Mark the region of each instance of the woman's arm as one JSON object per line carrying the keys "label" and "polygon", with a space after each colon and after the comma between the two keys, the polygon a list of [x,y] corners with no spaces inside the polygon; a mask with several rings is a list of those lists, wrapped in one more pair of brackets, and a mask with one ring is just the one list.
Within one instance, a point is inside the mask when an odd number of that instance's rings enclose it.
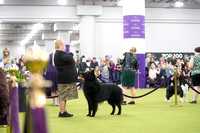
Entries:
{"label": "woman's arm", "polygon": [[192,69],[193,69],[194,63],[194,58],[191,58],[189,62],[189,68]]}
{"label": "woman's arm", "polygon": [[73,58],[73,54],[62,54],[64,55],[60,56],[61,60],[65,62],[66,63],[72,63],[74,59]]}

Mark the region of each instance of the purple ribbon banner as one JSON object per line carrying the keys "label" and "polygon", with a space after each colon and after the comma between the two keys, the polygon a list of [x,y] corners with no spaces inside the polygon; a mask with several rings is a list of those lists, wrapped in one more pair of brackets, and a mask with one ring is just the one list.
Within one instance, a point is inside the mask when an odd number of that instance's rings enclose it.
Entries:
{"label": "purple ribbon banner", "polygon": [[145,17],[141,15],[126,15],[128,16],[124,16],[123,19],[124,34],[124,38],[145,38]]}

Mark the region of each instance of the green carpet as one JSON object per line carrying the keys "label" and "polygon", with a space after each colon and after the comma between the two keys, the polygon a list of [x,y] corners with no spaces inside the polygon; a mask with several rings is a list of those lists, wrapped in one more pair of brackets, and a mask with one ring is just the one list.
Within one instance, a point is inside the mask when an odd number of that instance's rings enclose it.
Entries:
{"label": "green carpet", "polygon": [[[167,103],[164,101],[165,95],[165,89],[160,89],[147,96],[142,98],[136,99],[136,105],[122,105],[122,115],[110,115],[112,110],[111,106],[107,103],[103,103],[99,104],[99,109],[94,118],[85,116],[88,112],[87,107],[87,103],[82,91],[83,90],[79,90],[79,99],[75,100],[68,101],[67,106],[67,111],[74,114],[74,117],[70,118],[58,118],[59,107],[51,106],[52,100],[50,99],[47,100],[46,112],[48,129],[49,133],[132,133],[130,132],[137,133],[200,133],[199,119],[200,121],[200,103],[197,104],[181,103],[178,95],[178,104],[183,106],[181,107],[170,107],[170,105],[174,105],[174,95],[171,99],[171,103]],[[150,91],[152,89],[140,89],[136,91],[137,96],[145,93]],[[23,132],[24,118],[24,113],[20,113],[20,125]],[[192,100],[192,90],[190,89],[188,96],[188,101]],[[0,128],[0,133],[6,133],[5,128]],[[129,94],[130,96],[130,90],[128,90]],[[131,99],[126,100],[130,101]],[[116,114],[118,110],[117,108]]]}

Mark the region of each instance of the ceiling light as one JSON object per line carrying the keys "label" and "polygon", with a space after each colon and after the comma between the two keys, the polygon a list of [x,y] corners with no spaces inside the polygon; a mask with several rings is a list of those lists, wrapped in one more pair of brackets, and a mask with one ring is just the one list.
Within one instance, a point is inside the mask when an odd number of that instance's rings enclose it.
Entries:
{"label": "ceiling light", "polygon": [[61,5],[67,5],[67,0],[58,0],[58,4]]}
{"label": "ceiling light", "polygon": [[176,1],[178,2],[175,2],[175,7],[183,7],[184,5],[184,3],[180,1]]}
{"label": "ceiling light", "polygon": [[0,4],[4,4],[4,0],[0,0]]}
{"label": "ceiling light", "polygon": [[34,24],[32,28],[32,31],[26,36],[24,40],[21,41],[20,45],[25,45],[37,32],[42,29],[43,25],[44,24],[39,23],[38,24]]}

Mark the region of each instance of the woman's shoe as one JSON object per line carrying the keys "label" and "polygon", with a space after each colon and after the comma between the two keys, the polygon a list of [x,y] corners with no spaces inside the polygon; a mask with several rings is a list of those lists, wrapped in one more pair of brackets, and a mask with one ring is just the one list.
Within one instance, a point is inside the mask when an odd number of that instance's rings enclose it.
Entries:
{"label": "woman's shoe", "polygon": [[74,115],[72,114],[68,114],[70,113],[64,112],[62,115],[60,111],[58,117],[72,117]]}
{"label": "woman's shoe", "polygon": [[135,101],[132,101],[127,104],[135,104]]}
{"label": "woman's shoe", "polygon": [[189,103],[191,103],[196,104],[197,102],[198,101],[194,100]]}

